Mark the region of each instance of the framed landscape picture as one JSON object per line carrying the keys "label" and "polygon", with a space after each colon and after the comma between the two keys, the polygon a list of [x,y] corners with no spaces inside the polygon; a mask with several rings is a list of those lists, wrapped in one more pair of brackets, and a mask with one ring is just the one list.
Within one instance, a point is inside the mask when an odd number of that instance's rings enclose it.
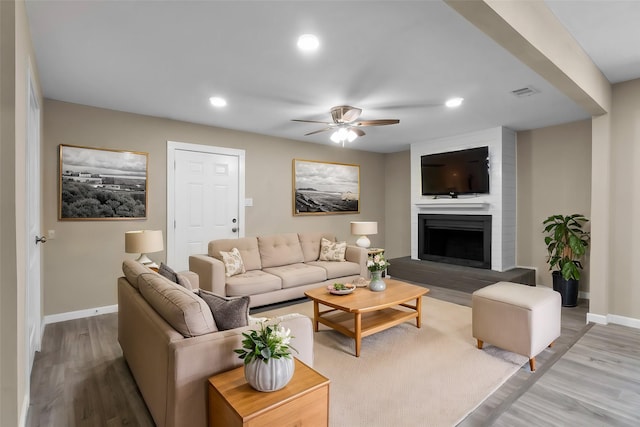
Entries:
{"label": "framed landscape picture", "polygon": [[359,196],[360,188],[359,175],[360,167],[357,165],[294,159],[293,164],[293,215],[351,214],[359,213]]}
{"label": "framed landscape picture", "polygon": [[59,220],[122,220],[147,219],[147,200],[148,196],[147,177],[148,153],[93,148],[68,145],[59,145]]}

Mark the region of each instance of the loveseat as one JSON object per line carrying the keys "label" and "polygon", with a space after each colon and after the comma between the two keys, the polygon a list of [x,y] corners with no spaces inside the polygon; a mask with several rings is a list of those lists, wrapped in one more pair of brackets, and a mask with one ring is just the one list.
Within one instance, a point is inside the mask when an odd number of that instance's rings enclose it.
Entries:
{"label": "loveseat", "polygon": [[[231,239],[212,240],[208,245],[208,255],[190,255],[189,260],[189,269],[198,274],[201,288],[226,296],[250,296],[250,307],[260,306],[304,297],[304,292],[313,288],[338,282],[345,283],[350,282],[360,277],[369,277],[366,265],[368,253],[366,249],[336,241],[334,234],[318,232],[303,232]],[[230,254],[238,250],[243,267],[238,274],[228,274],[222,253]],[[338,247],[344,248],[343,257],[339,256]]]}
{"label": "loveseat", "polygon": [[[128,260],[123,263],[124,277],[118,278],[118,339],[125,359],[156,425],[160,427],[180,427],[184,426],[205,427],[207,423],[207,379],[214,374],[240,366],[242,362],[232,350],[242,347],[242,332],[258,327],[248,313],[248,300],[244,307],[247,326],[221,331],[217,331],[220,318],[198,294],[198,277],[195,273],[182,272],[192,290],[173,282],[135,261]],[[304,315],[292,314],[270,320],[291,330],[293,338],[291,344],[299,352],[292,354],[308,365],[313,365],[313,332],[311,320]]]}

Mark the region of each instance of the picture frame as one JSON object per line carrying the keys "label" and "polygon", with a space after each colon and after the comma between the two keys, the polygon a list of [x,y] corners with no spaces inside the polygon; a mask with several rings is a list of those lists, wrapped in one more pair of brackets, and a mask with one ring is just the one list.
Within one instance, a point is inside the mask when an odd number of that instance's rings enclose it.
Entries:
{"label": "picture frame", "polygon": [[103,220],[138,220],[147,219],[148,209],[148,154],[149,153],[59,144],[59,182],[58,219],[62,221]]}
{"label": "picture frame", "polygon": [[293,183],[293,216],[312,215],[341,214],[356,214],[360,212],[359,198],[360,194],[360,165],[297,159],[293,159],[292,169]]}

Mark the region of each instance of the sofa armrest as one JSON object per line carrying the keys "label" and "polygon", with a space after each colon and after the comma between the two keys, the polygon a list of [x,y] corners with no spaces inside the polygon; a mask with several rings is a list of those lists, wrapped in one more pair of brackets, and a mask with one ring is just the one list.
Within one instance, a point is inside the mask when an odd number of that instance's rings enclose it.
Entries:
{"label": "sofa armrest", "polygon": [[196,272],[185,270],[187,271],[183,271],[177,272],[180,274],[186,277],[194,290],[199,289],[199,276]]}
{"label": "sofa armrest", "polygon": [[199,288],[210,291],[218,295],[226,296],[226,289],[225,268],[224,263],[217,259],[207,255],[191,255],[189,258],[189,270],[196,273],[199,277]]}
{"label": "sofa armrest", "polygon": [[[241,347],[243,338],[242,333],[256,327],[252,325],[246,327],[199,336],[170,343],[170,361],[169,366],[174,368],[169,376],[167,407],[167,425],[184,425],[205,427],[207,410],[207,379],[217,373],[226,371],[242,365],[242,361],[233,350]],[[291,343],[300,353],[292,352],[294,356],[310,366],[313,360],[313,329],[311,320],[307,317],[299,314],[292,314],[271,320],[290,330],[293,338]]]}
{"label": "sofa armrest", "polygon": [[368,277],[367,261],[368,259],[368,249],[352,245],[348,245],[346,251],[345,256],[345,260],[357,263],[360,265],[360,276],[364,277]]}

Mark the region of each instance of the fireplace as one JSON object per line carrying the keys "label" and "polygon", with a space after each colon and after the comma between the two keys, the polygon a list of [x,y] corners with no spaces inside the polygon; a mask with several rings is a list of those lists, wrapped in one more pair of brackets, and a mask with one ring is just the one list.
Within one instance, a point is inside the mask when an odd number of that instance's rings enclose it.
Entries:
{"label": "fireplace", "polygon": [[434,214],[418,214],[418,259],[489,269],[491,269],[491,225],[492,219],[491,215],[456,215]]}

